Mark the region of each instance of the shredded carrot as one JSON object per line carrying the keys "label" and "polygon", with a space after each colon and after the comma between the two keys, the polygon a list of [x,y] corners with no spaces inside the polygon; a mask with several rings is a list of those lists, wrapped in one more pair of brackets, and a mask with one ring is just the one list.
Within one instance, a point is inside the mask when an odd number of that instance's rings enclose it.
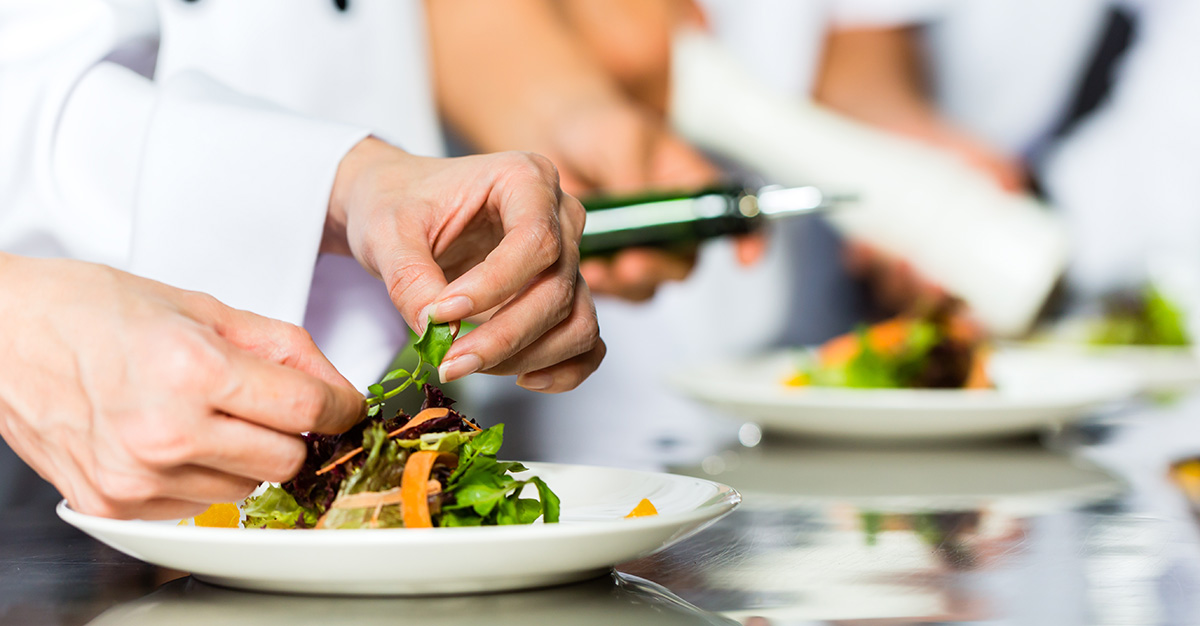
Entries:
{"label": "shredded carrot", "polygon": [[432,528],[432,519],[429,509],[428,499],[430,495],[430,475],[435,464],[440,461],[452,467],[457,465],[457,456],[449,453],[430,450],[416,451],[407,458],[401,481],[401,514],[405,528]]}
{"label": "shredded carrot", "polygon": [[401,504],[401,496],[399,487],[380,492],[363,492],[340,496],[330,505],[330,509],[351,509],[370,508],[382,505]]}
{"label": "shredded carrot", "polygon": [[[430,408],[420,412],[403,426],[388,433],[388,438],[392,438],[413,427],[430,420],[440,418],[449,414],[449,409],[442,407]],[[345,454],[317,471],[315,475],[321,475],[330,471],[334,468],[352,459],[364,450],[362,447],[358,447]],[[464,419],[464,423],[471,424]]]}
{"label": "shredded carrot", "polygon": [[[911,332],[914,320],[907,317],[898,317],[871,326],[866,331],[867,342],[875,351],[887,354],[894,353],[902,348]],[[837,366],[848,362],[860,352],[858,333],[849,333],[831,339],[819,349],[820,362],[828,366]]]}
{"label": "shredded carrot", "polygon": [[873,349],[880,352],[889,353],[898,351],[906,344],[914,326],[914,320],[906,317],[897,317],[872,326],[867,332],[868,341]]}
{"label": "shredded carrot", "polygon": [[985,348],[980,348],[975,351],[972,357],[971,367],[967,378],[964,384],[964,389],[989,389],[993,387],[992,381],[988,375],[988,371],[987,367],[990,355],[990,351]]}

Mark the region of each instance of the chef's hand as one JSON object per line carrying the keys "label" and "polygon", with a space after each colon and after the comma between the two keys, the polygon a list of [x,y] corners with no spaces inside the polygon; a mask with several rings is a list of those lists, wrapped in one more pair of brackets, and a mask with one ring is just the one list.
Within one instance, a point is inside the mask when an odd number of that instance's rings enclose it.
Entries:
{"label": "chef's hand", "polygon": [[[559,166],[564,189],[574,194],[634,194],[650,189],[681,190],[698,189],[718,181],[720,172],[697,151],[663,126],[660,118],[629,100],[615,98],[581,104],[547,127],[547,138],[541,144],[547,155]],[[590,287],[598,294],[611,295],[634,301],[648,300],[662,283],[686,279],[695,263],[695,252],[671,252],[650,248],[634,248],[605,259],[590,259],[581,264],[581,270]],[[739,237],[735,243],[739,260],[746,265],[756,262],[765,247],[765,240],[759,235]]]}
{"label": "chef's hand", "polygon": [[298,434],[306,430],[328,433],[345,431],[362,416],[363,397],[336,371],[299,327],[230,308],[201,293],[183,291],[102,266],[63,260],[36,260],[0,255],[0,314],[8,331],[0,334],[0,433],[15,451],[82,513],[119,518],[174,518],[195,515],[214,502],[236,501],[248,495],[260,482],[290,480],[305,460],[305,447]]}
{"label": "chef's hand", "polygon": [[851,240],[846,243],[844,250],[844,258],[847,270],[852,276],[864,282],[875,301],[887,315],[898,315],[915,311],[936,309],[948,302],[950,296],[944,289],[921,276],[905,260],[886,254],[863,242]]}
{"label": "chef's hand", "polygon": [[340,164],[331,197],[324,250],[353,254],[363,266],[383,280],[397,308],[414,331],[422,332],[430,316],[437,322],[450,322],[487,313],[490,317],[470,333],[455,341],[438,372],[444,382],[478,371],[502,375],[518,374],[517,384],[542,393],[572,390],[597,368],[605,353],[589,289],[579,276],[579,243],[585,215],[579,202],[560,190],[557,172],[549,160],[538,155],[514,152],[449,159],[418,157],[370,137],[353,148]]}

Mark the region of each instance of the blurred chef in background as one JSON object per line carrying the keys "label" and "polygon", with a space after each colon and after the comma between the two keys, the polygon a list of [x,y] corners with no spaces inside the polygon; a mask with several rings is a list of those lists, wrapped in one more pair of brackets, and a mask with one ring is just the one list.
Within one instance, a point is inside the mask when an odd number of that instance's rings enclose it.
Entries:
{"label": "blurred chef in background", "polygon": [[[1176,68],[1190,77],[1199,74],[1192,34],[1198,31],[1196,10],[1187,2],[1066,0],[1062,2],[927,0],[900,3],[865,0],[743,3],[703,0],[712,30],[761,82],[799,97],[810,91],[815,101],[850,117],[954,153],[1007,190],[1031,189],[1044,195],[1068,223],[1072,247],[1069,275],[1071,289],[1085,304],[1114,289],[1128,289],[1154,279],[1200,286],[1200,277],[1180,269],[1200,266],[1188,251],[1200,249],[1186,225],[1199,218],[1195,206],[1200,200],[1194,177],[1180,170],[1196,163],[1200,140],[1191,111],[1197,98],[1193,80],[1177,80]],[[906,267],[905,259],[889,259],[851,240],[846,247],[852,272],[866,278],[882,308],[892,312],[938,291]],[[629,64],[625,45],[596,28],[589,38],[618,73]],[[643,66],[640,76],[666,71],[660,63]],[[1130,220],[1129,206],[1144,206],[1143,219]],[[823,47],[813,43],[828,24]],[[797,23],[806,25],[802,36],[794,36]]]}
{"label": "blurred chef in background", "polygon": [[111,265],[176,286],[211,293],[231,306],[306,326],[333,363],[359,388],[377,379],[406,337],[406,325],[420,331],[429,319],[452,321],[497,310],[472,333],[456,342],[440,371],[448,381],[476,371],[518,375],[518,384],[547,393],[572,388],[596,368],[604,355],[589,291],[578,275],[578,243],[585,216],[578,202],[560,191],[554,166],[544,158],[523,152],[437,160],[442,148],[428,70],[422,4],[381,0],[141,1],[59,0],[0,4],[0,92],[0,250],[31,256],[71,257]]}
{"label": "blurred chef in background", "polygon": [[[768,0],[752,3],[727,2],[723,0],[668,0],[661,2],[575,0],[563,4],[567,18],[607,70],[639,101],[664,114],[669,107],[670,33],[696,24],[709,28],[758,81],[789,97],[813,100],[850,117],[955,154],[1008,191],[1022,190],[1027,182],[1020,156],[942,113],[926,61],[922,25],[945,16],[958,5],[952,0],[916,0],[882,3],[871,0],[812,0],[800,2]],[[944,297],[940,289],[913,273],[904,260],[887,258],[855,240],[846,244],[846,260],[852,274],[866,279],[885,313],[894,313],[921,299]],[[820,232],[819,222],[798,228]]]}
{"label": "blurred chef in background", "polygon": [[[582,192],[634,190],[639,187],[694,188],[715,176],[715,170],[666,128],[663,116],[670,104],[671,36],[680,28],[707,28],[752,65],[762,79],[795,97],[809,98],[821,73],[820,58],[827,27],[855,11],[904,25],[929,8],[920,2],[905,3],[909,9],[831,2],[695,3],[683,0],[535,0],[479,6],[470,3],[430,0],[430,14],[435,63],[446,120],[469,141],[488,150],[530,146],[554,156],[563,172],[573,171],[573,155],[610,155],[579,176],[565,175]],[[807,220],[777,229],[761,263],[747,268],[735,262],[742,250],[720,241],[704,245],[695,274],[683,284],[662,285],[653,301],[637,304],[601,299],[598,312],[610,336],[609,365],[569,399],[535,398],[492,388],[490,381],[470,380],[474,399],[509,420],[528,420],[552,446],[540,446],[573,461],[588,461],[588,449],[623,450],[630,464],[654,464],[677,453],[690,456],[689,443],[710,440],[710,430],[724,431],[726,426],[702,419],[701,411],[663,388],[664,375],[685,364],[760,351],[776,342],[813,343],[848,329],[860,316],[858,297],[838,261],[840,244],[824,224]],[[1021,177],[1018,167],[939,118],[923,100],[896,118],[933,143],[957,150],[997,177],[997,185],[1016,186]],[[901,263],[873,256],[869,265],[890,270],[909,282],[908,292],[926,288]],[[884,44],[911,47],[916,39],[900,26],[877,34]],[[850,83],[859,78],[839,63],[825,72]],[[564,414],[592,419],[562,421]]]}

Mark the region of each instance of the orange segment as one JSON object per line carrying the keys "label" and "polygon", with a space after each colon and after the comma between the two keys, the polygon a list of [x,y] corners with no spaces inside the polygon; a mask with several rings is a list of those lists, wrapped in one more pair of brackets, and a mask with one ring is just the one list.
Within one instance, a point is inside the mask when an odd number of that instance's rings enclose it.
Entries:
{"label": "orange segment", "polygon": [[1178,462],[1171,467],[1170,474],[1176,483],[1184,492],[1188,498],[1193,504],[1200,503],[1200,461],[1193,459]]}
{"label": "orange segment", "polygon": [[218,503],[210,506],[207,510],[193,518],[195,526],[200,527],[229,528],[237,528],[239,524],[240,518],[239,510],[235,504],[231,503]]}
{"label": "orange segment", "polygon": [[811,382],[809,375],[804,372],[798,372],[785,378],[784,385],[792,387],[801,387],[808,386]]}
{"label": "orange segment", "polygon": [[658,514],[658,512],[654,505],[647,499],[643,498],[631,511],[626,517],[627,519],[641,517],[654,516]]}

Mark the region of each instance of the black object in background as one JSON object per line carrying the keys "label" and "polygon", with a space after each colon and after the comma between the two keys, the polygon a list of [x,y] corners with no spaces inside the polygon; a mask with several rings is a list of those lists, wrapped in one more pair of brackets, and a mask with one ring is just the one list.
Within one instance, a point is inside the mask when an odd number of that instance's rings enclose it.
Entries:
{"label": "black object in background", "polygon": [[746,234],[760,228],[768,219],[817,213],[832,207],[836,202],[814,187],[789,188],[770,186],[755,190],[735,185],[708,188],[691,192],[668,192],[619,197],[596,197],[584,201],[588,216],[580,248],[583,256],[602,255],[633,247],[661,247],[688,246],[702,240],[728,235]]}

